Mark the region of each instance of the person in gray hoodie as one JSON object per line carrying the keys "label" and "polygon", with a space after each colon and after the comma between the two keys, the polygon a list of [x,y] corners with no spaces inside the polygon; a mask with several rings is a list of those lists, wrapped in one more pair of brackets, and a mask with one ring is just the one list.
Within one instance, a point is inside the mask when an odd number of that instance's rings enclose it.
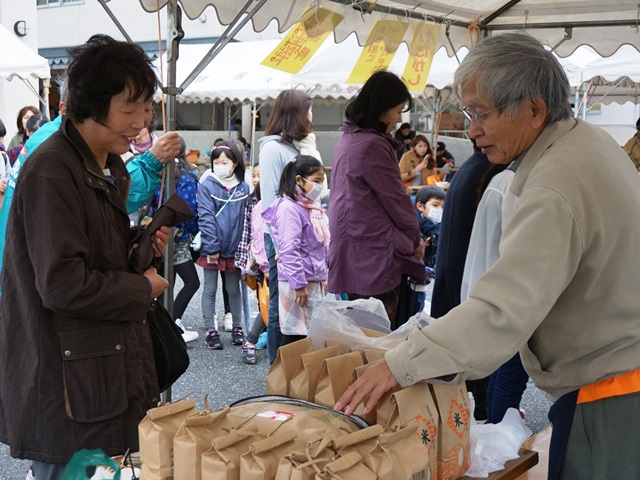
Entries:
{"label": "person in gray hoodie", "polygon": [[[281,176],[285,166],[299,154],[299,150],[294,143],[309,140],[312,128],[312,98],[301,90],[290,89],[282,92],[278,95],[271,117],[265,131],[265,136],[259,140],[259,161],[261,168],[260,186],[264,212],[276,199]],[[282,342],[282,336],[279,325],[278,296],[278,277],[275,244],[272,239],[269,227],[265,223],[265,247],[269,263],[269,315],[267,328],[268,346],[268,353],[270,364],[275,360],[277,350]]]}

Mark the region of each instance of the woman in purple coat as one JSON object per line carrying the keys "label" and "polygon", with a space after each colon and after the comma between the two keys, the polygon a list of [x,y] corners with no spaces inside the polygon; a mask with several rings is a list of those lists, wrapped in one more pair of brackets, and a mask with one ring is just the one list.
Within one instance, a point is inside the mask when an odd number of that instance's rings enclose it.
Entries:
{"label": "woman in purple coat", "polygon": [[358,95],[347,105],[345,125],[341,128],[344,133],[335,147],[332,167],[330,209],[330,227],[332,238],[329,254],[328,290],[333,293],[347,293],[349,298],[374,297],[383,301],[391,322],[395,325],[401,282],[403,275],[419,280],[426,279],[422,255],[425,246],[421,243],[418,223],[411,202],[401,181],[395,153],[400,144],[389,134],[401,118],[400,114],[413,105],[410,93],[400,78],[390,72],[378,71],[369,78]]}
{"label": "woman in purple coat", "polygon": [[279,253],[278,265],[279,315],[280,326],[283,337],[281,346],[305,337],[312,310],[316,302],[324,297],[327,277],[327,251],[330,239],[326,217],[319,201],[323,192],[323,184],[325,176],[323,164],[316,158],[306,155],[298,155],[284,168],[278,192],[280,197],[263,212],[263,218],[270,228]]}

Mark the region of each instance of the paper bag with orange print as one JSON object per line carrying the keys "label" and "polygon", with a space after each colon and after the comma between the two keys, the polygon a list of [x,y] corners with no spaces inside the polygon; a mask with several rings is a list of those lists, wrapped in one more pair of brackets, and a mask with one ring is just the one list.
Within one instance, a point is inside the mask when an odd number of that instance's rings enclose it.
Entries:
{"label": "paper bag with orange print", "polygon": [[439,479],[457,478],[463,476],[470,465],[470,423],[471,416],[468,395],[465,385],[432,384],[431,387],[440,417],[438,437],[438,451],[437,458]]}
{"label": "paper bag with orange print", "polygon": [[278,349],[276,358],[271,366],[266,378],[266,394],[271,395],[281,395],[290,396],[289,387],[291,381],[300,363],[300,357],[304,354],[312,351],[311,341],[307,338],[281,347]]}
{"label": "paper bag with orange print", "polygon": [[395,391],[389,392],[384,396],[378,405],[377,412],[377,423],[384,426],[388,430],[407,425],[414,421],[419,425],[415,434],[420,441],[427,460],[424,474],[426,478],[436,478],[438,453],[439,421],[438,411],[428,383],[418,383],[412,386]]}

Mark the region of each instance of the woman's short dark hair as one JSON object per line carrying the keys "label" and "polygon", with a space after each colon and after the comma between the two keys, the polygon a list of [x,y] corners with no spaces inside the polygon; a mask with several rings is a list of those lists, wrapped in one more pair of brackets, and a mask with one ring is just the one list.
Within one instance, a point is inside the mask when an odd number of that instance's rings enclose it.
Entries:
{"label": "woman's short dark hair", "polygon": [[281,92],[276,99],[272,114],[265,129],[265,135],[282,135],[282,140],[286,142],[299,141],[305,138],[312,130],[312,124],[309,118],[309,111],[312,106],[312,99],[306,92],[294,89],[289,89]]}
{"label": "woman's short dark hair", "polygon": [[309,155],[297,155],[294,159],[285,166],[280,181],[278,192],[278,196],[286,196],[295,200],[296,186],[296,176],[300,175],[302,178],[306,178],[318,171],[324,169],[322,162],[314,157]]}
{"label": "woman's short dark hair", "polygon": [[35,115],[37,114],[41,114],[41,111],[37,107],[28,105],[30,106],[25,106],[20,109],[17,116],[17,121],[16,123],[19,134],[24,134],[25,132],[23,125],[22,119],[27,112],[30,111]]}
{"label": "woman's short dark hair", "polygon": [[243,159],[243,152],[239,149],[238,144],[239,142],[231,140],[233,141],[225,141],[219,142],[212,148],[211,157],[212,171],[213,169],[213,164],[214,160],[220,157],[224,153],[226,157],[236,164],[233,173],[240,182],[244,181],[245,169],[245,165]]}
{"label": "woman's short dark hair", "polygon": [[0,118],[0,137],[5,137],[7,133],[6,128],[4,124]]}
{"label": "woman's short dark hair", "polygon": [[410,110],[412,106],[412,98],[405,83],[396,75],[390,72],[382,70],[374,73],[366,82],[356,97],[349,101],[345,114],[348,120],[363,128],[372,128],[379,132],[386,132],[388,126],[381,121],[380,117],[383,113],[405,102],[407,106],[406,111]]}
{"label": "woman's short dark hair", "polygon": [[147,101],[151,100],[157,84],[157,78],[148,58],[141,47],[133,43],[117,41],[106,35],[93,35],[84,45],[68,49],[72,60],[68,68],[67,116],[76,121],[81,122],[89,118],[101,123],[105,121],[108,115],[112,97],[121,93],[129,87],[129,101],[143,100]]}
{"label": "woman's short dark hair", "polygon": [[445,200],[445,191],[441,188],[437,186],[426,186],[419,189],[417,193],[415,198],[415,202],[424,204],[433,198],[440,200]]}

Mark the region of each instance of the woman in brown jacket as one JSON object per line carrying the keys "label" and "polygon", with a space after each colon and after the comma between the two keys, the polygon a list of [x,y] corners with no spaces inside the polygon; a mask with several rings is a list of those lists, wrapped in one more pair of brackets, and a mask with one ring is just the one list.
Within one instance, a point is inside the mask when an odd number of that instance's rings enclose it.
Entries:
{"label": "woman in brown jacket", "polygon": [[[21,171],[13,199],[8,225],[0,304],[0,441],[9,445],[12,457],[31,460],[36,479],[56,480],[76,450],[101,448],[109,455],[123,454],[127,448],[138,450],[137,426],[147,410],[160,400],[150,332],[145,317],[151,303],[169,284],[151,267],[141,275],[131,272],[127,252],[131,233],[125,204],[131,179],[120,156],[149,121],[156,76],[141,47],[98,34],[69,53],[73,59],[68,68],[68,89],[66,113],[60,128],[33,153]],[[166,226],[156,235],[158,256],[169,238]]]}
{"label": "woman in brown jacket", "polygon": [[436,162],[431,148],[427,139],[424,135],[416,135],[411,142],[411,149],[403,155],[399,163],[399,167],[403,183],[406,187],[415,186],[427,185],[427,177],[436,174]]}

